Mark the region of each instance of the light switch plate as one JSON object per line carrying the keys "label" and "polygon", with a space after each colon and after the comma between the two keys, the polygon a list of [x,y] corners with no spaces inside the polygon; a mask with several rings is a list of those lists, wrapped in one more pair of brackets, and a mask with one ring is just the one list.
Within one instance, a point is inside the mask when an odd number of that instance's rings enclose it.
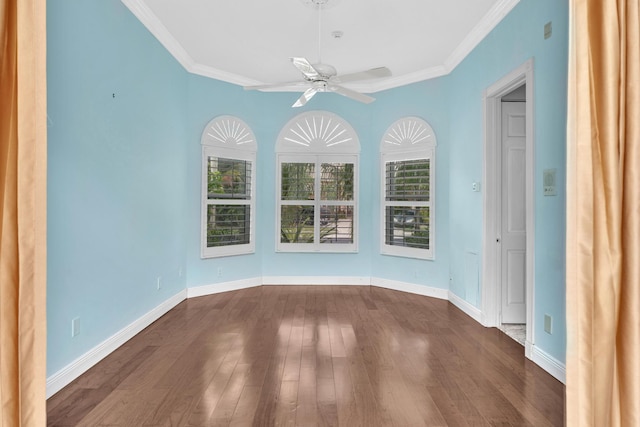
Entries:
{"label": "light switch plate", "polygon": [[556,173],[556,169],[545,169],[543,172],[543,192],[544,196],[557,196]]}

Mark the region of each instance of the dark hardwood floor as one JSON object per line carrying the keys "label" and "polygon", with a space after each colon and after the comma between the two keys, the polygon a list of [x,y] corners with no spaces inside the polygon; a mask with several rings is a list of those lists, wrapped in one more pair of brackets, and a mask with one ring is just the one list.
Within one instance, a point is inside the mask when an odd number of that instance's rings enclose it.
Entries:
{"label": "dark hardwood floor", "polygon": [[564,385],[524,358],[524,348],[495,328],[484,328],[446,301],[373,287],[347,286],[267,286],[190,299],[182,303],[47,401],[48,426],[228,426],[537,426],[562,426],[564,418]]}

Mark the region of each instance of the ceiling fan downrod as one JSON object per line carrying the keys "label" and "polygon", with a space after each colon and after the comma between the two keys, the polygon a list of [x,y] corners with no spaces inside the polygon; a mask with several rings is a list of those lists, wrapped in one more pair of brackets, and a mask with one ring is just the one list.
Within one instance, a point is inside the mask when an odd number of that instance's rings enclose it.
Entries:
{"label": "ceiling fan downrod", "polygon": [[304,92],[291,107],[302,107],[319,92],[332,92],[366,104],[373,102],[375,98],[344,86],[342,84],[391,76],[391,71],[385,67],[372,68],[368,70],[350,73],[343,75],[338,75],[336,70],[332,65],[322,63],[321,53],[322,9],[332,7],[341,2],[341,0],[299,0],[304,4],[317,10],[318,14],[318,63],[312,65],[305,57],[288,57],[294,66],[302,73],[303,80],[290,82],[249,86],[244,87],[248,90],[256,90],[286,88],[291,86],[298,87],[303,86],[307,88]]}

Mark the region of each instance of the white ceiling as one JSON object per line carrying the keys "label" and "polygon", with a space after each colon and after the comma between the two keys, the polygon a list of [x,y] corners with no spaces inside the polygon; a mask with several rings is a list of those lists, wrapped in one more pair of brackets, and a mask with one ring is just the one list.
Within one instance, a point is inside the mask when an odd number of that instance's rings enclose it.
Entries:
{"label": "white ceiling", "polygon": [[[340,75],[382,66],[388,67],[393,73],[392,77],[344,85],[365,92],[375,92],[447,74],[491,31],[520,0],[330,0],[322,11],[321,51],[322,62],[333,65]],[[289,57],[304,56],[313,64],[318,61],[318,9],[306,0],[121,0],[189,72],[244,86],[302,80],[301,74],[291,64]],[[343,36],[337,39],[332,36],[333,31],[343,31]]]}

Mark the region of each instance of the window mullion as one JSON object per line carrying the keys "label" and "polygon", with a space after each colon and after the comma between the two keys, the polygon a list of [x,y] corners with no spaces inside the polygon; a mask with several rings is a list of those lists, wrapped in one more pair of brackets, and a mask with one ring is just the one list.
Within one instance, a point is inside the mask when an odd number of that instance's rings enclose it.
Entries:
{"label": "window mullion", "polygon": [[251,204],[251,200],[249,199],[208,199],[207,201],[207,205],[249,205]]}
{"label": "window mullion", "polygon": [[319,250],[320,246],[320,217],[321,195],[321,185],[322,169],[321,171],[322,160],[320,156],[316,156],[315,163],[314,201],[314,248]]}

